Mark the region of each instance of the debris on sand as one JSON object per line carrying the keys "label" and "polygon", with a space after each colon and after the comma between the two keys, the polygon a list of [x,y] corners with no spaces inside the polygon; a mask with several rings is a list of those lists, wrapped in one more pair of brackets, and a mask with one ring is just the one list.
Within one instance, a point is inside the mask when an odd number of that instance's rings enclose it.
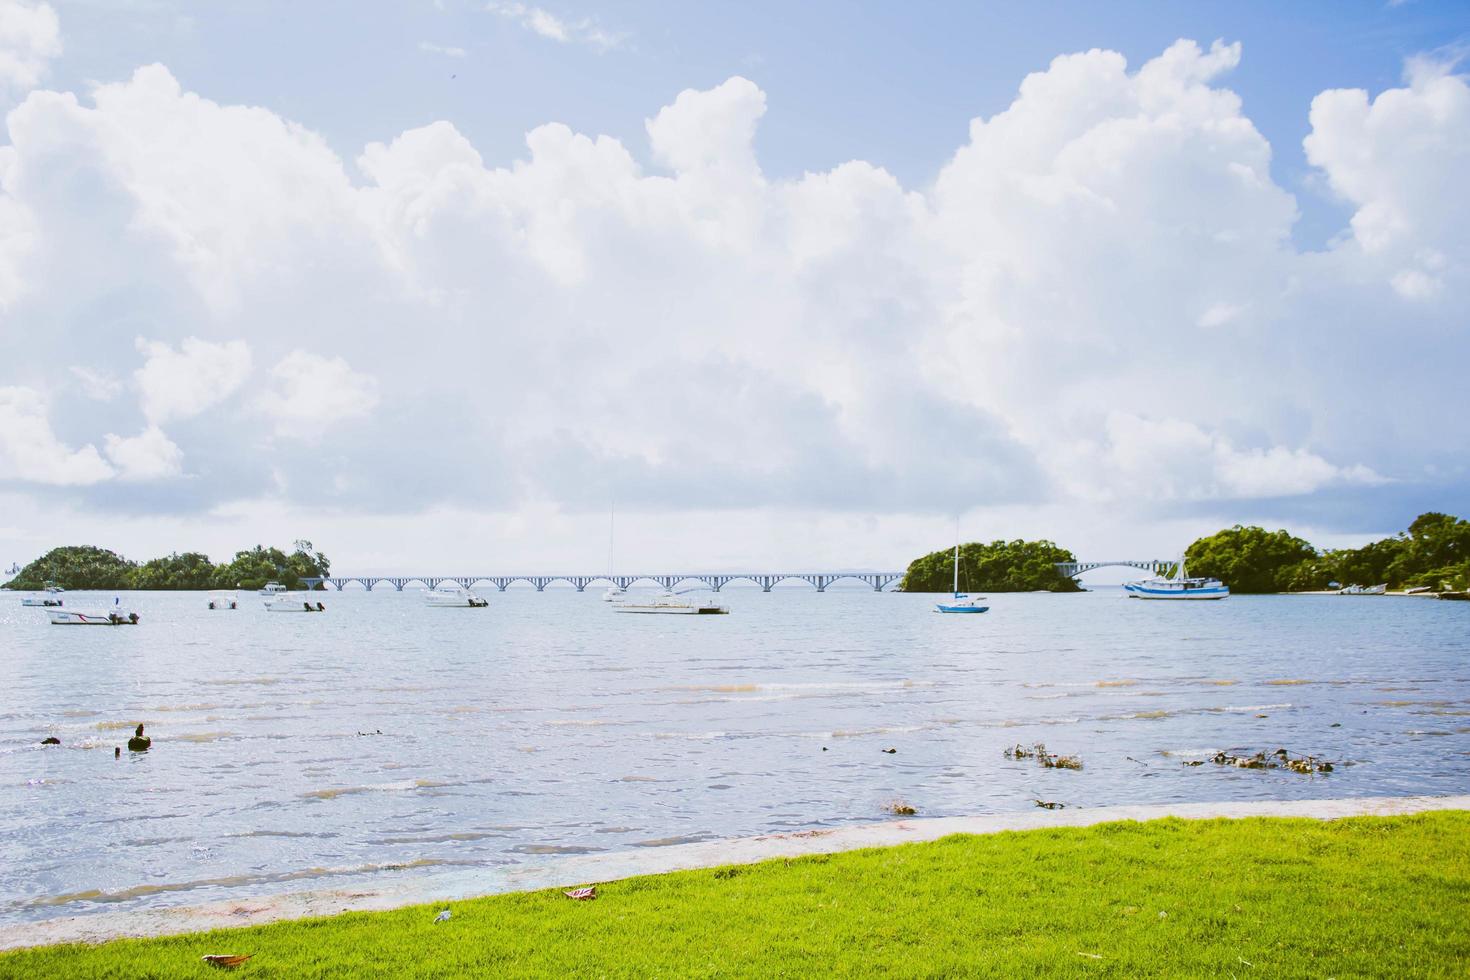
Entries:
{"label": "debris on sand", "polygon": [[1019,744],[1004,750],[1003,754],[1007,759],[1018,760],[1035,758],[1042,767],[1075,770],[1083,770],[1083,764],[1079,756],[1071,755],[1061,755],[1049,753],[1043,743],[1036,743],[1029,749]]}
{"label": "debris on sand", "polygon": [[[1282,747],[1269,753],[1263,751],[1250,755],[1237,755],[1223,751],[1216,753],[1211,760],[1218,765],[1247,769],[1284,769],[1303,774],[1328,773],[1334,771],[1333,763],[1311,755],[1302,755],[1294,756]],[[1203,761],[1193,761],[1184,763],[1188,765],[1200,765]]]}

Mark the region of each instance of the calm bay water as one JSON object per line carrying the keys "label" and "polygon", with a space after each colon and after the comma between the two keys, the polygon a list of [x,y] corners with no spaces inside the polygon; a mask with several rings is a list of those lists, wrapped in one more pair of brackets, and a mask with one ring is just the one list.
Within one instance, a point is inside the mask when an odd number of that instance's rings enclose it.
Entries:
{"label": "calm bay water", "polygon": [[[480,875],[488,892],[506,868],[582,853],[890,819],[883,804],[903,798],[927,817],[1033,808],[1035,798],[1076,805],[1470,792],[1470,605],[1400,598],[1234,597],[1222,603],[1141,603],[1107,589],[1079,596],[999,595],[986,616],[936,616],[925,596],[726,589],[729,617],[619,616],[593,592],[488,592],[490,609],[426,609],[417,593],[325,593],[326,615],[268,615],[250,594],[237,612],[207,612],[202,594],[134,595],[140,627],[69,630],[48,625],[44,612],[0,594],[0,924],[106,910],[134,909],[445,873]],[[1331,758],[1338,770],[1323,777],[1181,764],[1223,750],[1280,748]],[[1047,770],[1001,757],[1007,745],[1037,743],[1083,757],[1084,771]],[[112,758],[140,720],[155,741],[150,754]]]}

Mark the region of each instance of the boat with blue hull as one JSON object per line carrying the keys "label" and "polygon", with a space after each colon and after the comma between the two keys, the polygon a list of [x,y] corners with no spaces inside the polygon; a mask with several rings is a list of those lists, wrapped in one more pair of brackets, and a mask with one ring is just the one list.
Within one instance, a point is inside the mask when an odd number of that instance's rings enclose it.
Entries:
{"label": "boat with blue hull", "polygon": [[989,607],[981,604],[985,597],[963,594],[958,591],[959,577],[959,545],[957,540],[954,555],[954,571],[953,594],[951,601],[936,603],[936,611],[940,613],[961,614],[975,614],[988,612]]}
{"label": "boat with blue hull", "polygon": [[1129,598],[1168,600],[1215,600],[1227,598],[1230,594],[1229,588],[1218,579],[1199,577],[1190,578],[1186,575],[1184,559],[1180,558],[1174,578],[1156,577],[1125,583],[1124,588]]}

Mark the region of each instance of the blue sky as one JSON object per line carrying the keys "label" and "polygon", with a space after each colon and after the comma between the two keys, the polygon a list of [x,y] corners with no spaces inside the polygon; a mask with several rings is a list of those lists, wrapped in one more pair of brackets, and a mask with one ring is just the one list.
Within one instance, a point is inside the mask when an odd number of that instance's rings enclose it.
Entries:
{"label": "blue sky", "polygon": [[[123,3],[59,0],[56,6],[67,20],[67,49],[52,71],[60,87],[82,91],[90,80],[118,78],[140,64],[161,60],[184,84],[220,101],[262,104],[323,134],[346,157],[368,142],[441,118],[452,119],[492,164],[505,164],[524,154],[523,133],[547,121],[562,121],[581,133],[608,133],[641,150],[646,113],[682,89],[710,87],[737,73],[755,80],[771,99],[756,142],[764,168],[773,176],[794,176],[857,158],[881,165],[912,187],[929,183],[964,135],[970,119],[1004,109],[1025,74],[1042,69],[1059,53],[1099,47],[1120,51],[1136,66],[1180,37],[1241,42],[1246,54],[1228,81],[1276,152],[1273,176],[1299,196],[1298,242],[1315,248],[1340,231],[1349,211],[1313,183],[1301,149],[1311,97],[1328,88],[1359,87],[1377,91],[1400,82],[1406,57],[1470,45],[1470,6],[1457,0],[1271,2],[807,3],[666,2],[546,3],[543,8],[570,23],[589,18],[620,41],[613,47],[542,39],[478,2],[241,2],[204,5],[157,0]],[[419,48],[420,42],[465,51],[457,58]]]}
{"label": "blue sky", "polygon": [[1470,510],[1470,421],[1452,407],[1470,349],[1469,89],[1460,61],[1470,37],[1465,3],[930,4],[334,3],[0,0],[0,505],[0,558],[85,539],[140,554],[308,537],[361,571],[495,554],[525,571],[599,565],[605,512],[616,497],[630,556],[694,568],[777,564],[894,565],[949,538],[956,513],[968,538],[1049,536],[1084,554],[1174,554],[1194,536],[1237,521],[1289,526],[1325,545],[1398,531],[1421,509]]}

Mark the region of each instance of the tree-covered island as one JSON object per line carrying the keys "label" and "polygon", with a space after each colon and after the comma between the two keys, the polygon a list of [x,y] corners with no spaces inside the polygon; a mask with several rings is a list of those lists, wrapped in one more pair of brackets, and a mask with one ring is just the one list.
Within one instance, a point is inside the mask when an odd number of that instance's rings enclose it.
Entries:
{"label": "tree-covered island", "polygon": [[[1083,591],[1078,583],[1057,569],[1056,563],[1076,561],[1073,554],[1049,541],[999,541],[961,545],[959,559],[959,583],[961,592],[1024,592],[1029,591],[1074,592]],[[921,557],[910,563],[900,587],[903,592],[951,592],[954,576],[954,548],[950,547]]]}
{"label": "tree-covered island", "polygon": [[1386,584],[1392,589],[1424,587],[1434,590],[1464,590],[1470,587],[1470,521],[1439,512],[1422,513],[1402,532],[1356,549],[1319,549],[1284,530],[1269,532],[1257,526],[1234,526],[1193,542],[1185,552],[1188,574],[1219,578],[1238,594],[1321,590],[1340,585]]}
{"label": "tree-covered island", "polygon": [[254,549],[237,552],[231,562],[214,565],[206,554],[194,552],[176,553],[137,564],[109,550],[91,546],[68,546],[56,548],[24,567],[4,588],[16,590],[38,590],[51,583],[70,590],[163,590],[258,589],[273,580],[289,588],[300,588],[304,578],[322,578],[328,576],[331,562],[308,541],[298,540],[289,554],[277,548],[257,545]]}

